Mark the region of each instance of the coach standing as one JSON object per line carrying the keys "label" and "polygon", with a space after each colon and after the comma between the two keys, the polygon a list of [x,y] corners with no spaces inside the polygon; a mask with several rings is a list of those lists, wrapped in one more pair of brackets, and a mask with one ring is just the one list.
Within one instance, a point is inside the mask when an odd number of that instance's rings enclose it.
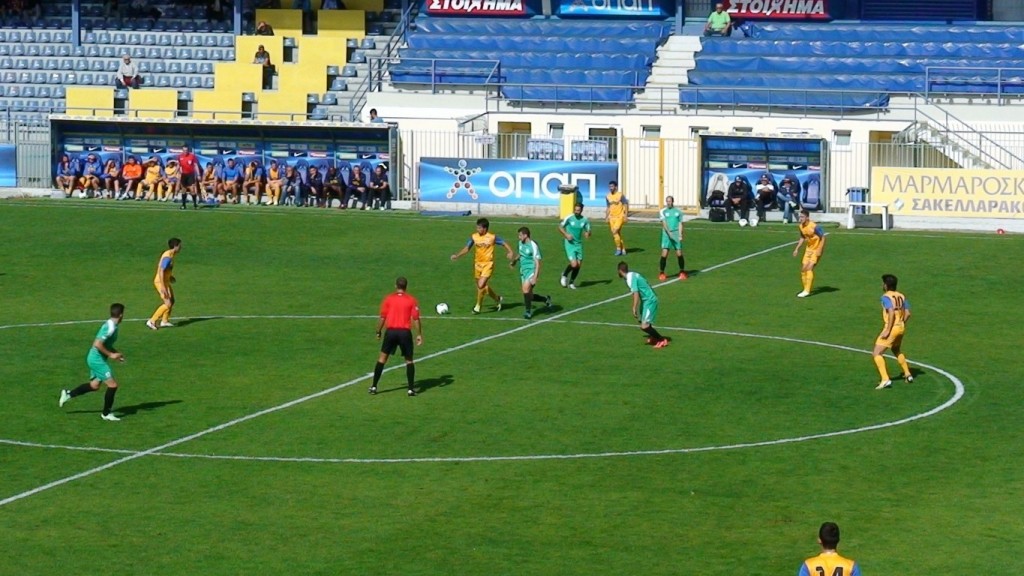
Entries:
{"label": "coach standing", "polygon": [[199,165],[198,160],[189,146],[184,146],[178,157],[178,161],[181,173],[182,204],[181,209],[186,209],[188,196],[191,193],[193,201],[193,207],[198,208],[199,193],[198,186],[198,179]]}
{"label": "coach standing", "polygon": [[377,386],[389,357],[399,348],[405,360],[408,391],[407,396],[416,396],[414,387],[415,373],[413,350],[412,325],[415,324],[417,333],[415,341],[416,345],[422,345],[423,341],[419,307],[416,299],[406,292],[408,283],[406,277],[398,277],[395,283],[396,291],[384,298],[381,305],[380,318],[377,326],[376,337],[382,340],[380,355],[373,371],[373,381],[368,393],[372,395],[377,394]]}

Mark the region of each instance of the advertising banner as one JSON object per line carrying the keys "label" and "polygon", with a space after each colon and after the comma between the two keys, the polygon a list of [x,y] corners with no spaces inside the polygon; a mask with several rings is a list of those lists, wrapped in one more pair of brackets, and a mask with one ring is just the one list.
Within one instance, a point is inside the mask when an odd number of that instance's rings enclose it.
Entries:
{"label": "advertising banner", "polygon": [[828,0],[729,0],[726,11],[733,19],[746,20],[776,20],[780,19],[799,20],[831,20]]}
{"label": "advertising banner", "polygon": [[16,168],[17,164],[16,157],[16,145],[0,145],[0,187],[13,187],[17,186],[17,179]]}
{"label": "advertising banner", "polygon": [[675,15],[675,0],[560,0],[557,4],[558,15],[563,18],[667,18]]}
{"label": "advertising banner", "polygon": [[1024,171],[876,167],[871,170],[871,202],[888,203],[892,214],[909,216],[942,217],[1005,218],[1024,219]]}
{"label": "advertising banner", "polygon": [[419,176],[420,200],[430,202],[474,202],[500,204],[558,206],[560,194],[557,187],[564,184],[578,186],[585,204],[596,205],[600,197],[603,206],[603,195],[609,181],[618,179],[618,162],[588,162],[472,159],[446,158],[421,158]]}
{"label": "advertising banner", "polygon": [[431,16],[469,16],[502,17],[529,16],[531,12],[527,6],[527,0],[425,0],[424,5],[426,13]]}

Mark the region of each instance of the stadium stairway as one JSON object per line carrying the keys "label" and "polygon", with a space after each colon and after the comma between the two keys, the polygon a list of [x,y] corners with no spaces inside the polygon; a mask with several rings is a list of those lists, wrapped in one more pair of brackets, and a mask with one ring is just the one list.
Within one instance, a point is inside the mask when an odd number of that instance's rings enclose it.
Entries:
{"label": "stadium stairway", "polygon": [[662,111],[678,107],[678,86],[688,83],[687,72],[695,67],[695,53],[701,49],[700,37],[688,35],[672,35],[658,48],[657,56],[645,86],[645,90],[634,97],[637,111]]}

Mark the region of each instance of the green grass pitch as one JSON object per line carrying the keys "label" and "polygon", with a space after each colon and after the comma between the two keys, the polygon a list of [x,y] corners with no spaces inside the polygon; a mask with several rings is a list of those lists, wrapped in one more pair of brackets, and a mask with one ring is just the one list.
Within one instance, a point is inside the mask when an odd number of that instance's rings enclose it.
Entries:
{"label": "green grass pitch", "polygon": [[[1024,237],[974,233],[847,231],[831,226],[813,297],[800,300],[795,226],[764,225],[755,229],[695,222],[687,226],[686,255],[691,279],[656,285],[661,304],[656,326],[673,339],[666,349],[647,347],[633,319],[606,225],[596,220],[576,292],[557,286],[564,259],[555,219],[492,218],[492,230],[513,242],[518,226],[529,225],[545,256],[538,292],[553,294],[554,306],[524,321],[517,274],[500,259],[493,284],[505,298],[505,310],[473,316],[472,257],[448,261],[474,230],[474,220],[305,209],[225,208],[181,211],[172,206],[70,201],[11,200],[0,204],[0,383],[0,541],[5,552],[0,574],[118,574],[675,575],[794,574],[801,560],[816,553],[816,527],[827,519],[842,526],[841,550],[870,574],[1016,574],[1024,535],[1021,338]],[[366,393],[379,344],[373,335],[379,301],[404,274],[424,310],[425,345],[417,349],[418,398],[405,397],[402,363],[393,358],[375,397]],[[880,274],[896,273],[914,309],[904,348],[919,376],[880,392],[869,351],[880,328]],[[118,344],[129,362],[117,365],[119,423],[101,421],[102,393],[83,396],[58,409],[58,391],[86,381],[84,355],[113,301],[128,307]],[[151,284],[157,258],[170,236],[180,237],[173,330],[147,331],[144,321],[159,303]],[[658,227],[636,221],[624,229],[630,266],[657,284]],[[438,318],[432,308],[448,302],[453,314]]]}

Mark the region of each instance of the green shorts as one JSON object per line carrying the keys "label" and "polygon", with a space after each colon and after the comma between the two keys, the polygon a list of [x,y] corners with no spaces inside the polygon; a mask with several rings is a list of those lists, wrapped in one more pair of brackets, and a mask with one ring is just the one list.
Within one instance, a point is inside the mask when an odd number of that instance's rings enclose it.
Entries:
{"label": "green shorts", "polygon": [[661,248],[665,250],[682,250],[682,242],[678,239],[673,237],[668,234],[663,230],[661,234]]}
{"label": "green shorts", "polygon": [[567,241],[563,243],[567,259],[571,261],[583,261],[583,247],[582,243],[571,243]]}
{"label": "green shorts", "polygon": [[658,310],[658,303],[657,299],[652,301],[642,301],[640,310],[639,319],[642,323],[651,324],[655,322]]}
{"label": "green shorts", "polygon": [[534,275],[536,269],[520,269],[521,283],[525,283],[529,281]]}
{"label": "green shorts", "polygon": [[108,363],[104,360],[89,356],[87,358],[87,362],[90,372],[90,379],[96,379],[101,381],[105,381],[113,379],[112,371]]}

